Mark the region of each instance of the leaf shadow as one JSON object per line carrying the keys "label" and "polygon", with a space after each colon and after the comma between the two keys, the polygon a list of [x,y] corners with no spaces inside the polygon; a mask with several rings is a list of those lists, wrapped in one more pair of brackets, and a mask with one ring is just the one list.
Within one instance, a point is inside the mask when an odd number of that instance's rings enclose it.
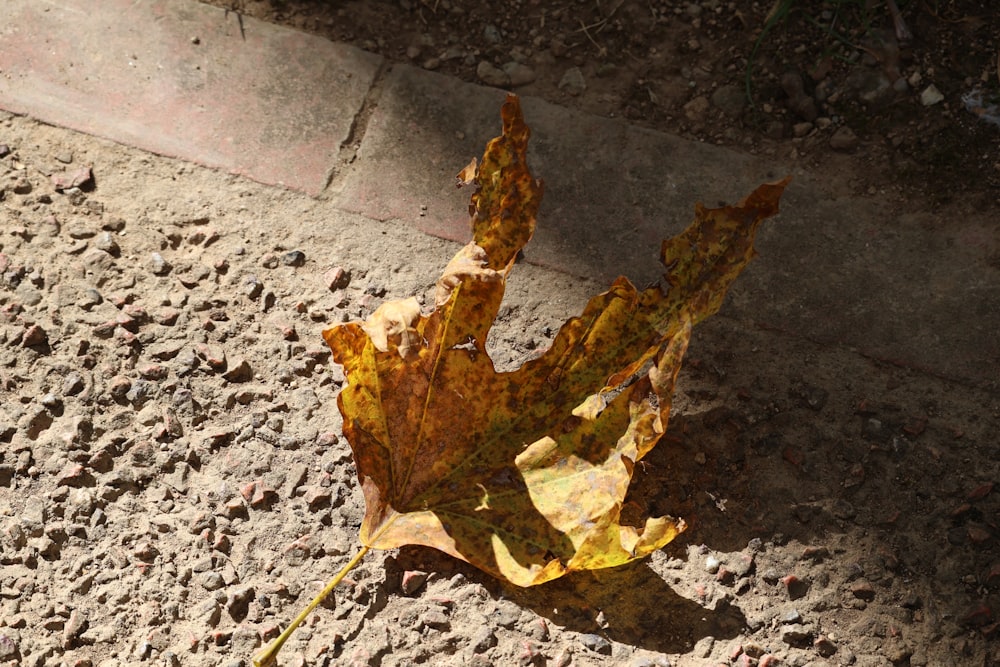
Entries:
{"label": "leaf shadow", "polygon": [[671,654],[689,653],[700,639],[710,636],[720,639],[736,637],[744,628],[747,621],[742,610],[723,599],[710,609],[680,595],[644,561],[638,561],[621,567],[573,573],[540,586],[521,588],[501,582],[466,564],[426,547],[409,546],[402,548],[386,567],[387,578],[397,584],[404,570],[423,569],[434,571],[438,577],[475,582],[488,591],[494,602],[506,599],[534,612],[555,626],[584,634],[596,634],[612,641],[655,652]]}
{"label": "leaf shadow", "polygon": [[[680,595],[646,563],[641,561],[622,567],[576,573],[533,589],[509,589],[505,591],[509,597],[564,628],[581,633],[595,633],[617,642],[661,653],[688,653],[702,637],[732,638],[744,629],[746,619],[742,611],[723,598],[712,610]],[[598,620],[598,614],[603,614],[603,620]]]}

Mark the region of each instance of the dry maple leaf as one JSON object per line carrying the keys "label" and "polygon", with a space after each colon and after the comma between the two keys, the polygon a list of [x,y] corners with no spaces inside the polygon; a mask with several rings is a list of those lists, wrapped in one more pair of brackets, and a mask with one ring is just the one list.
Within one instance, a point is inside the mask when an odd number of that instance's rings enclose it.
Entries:
{"label": "dry maple leaf", "polygon": [[457,254],[438,281],[435,308],[425,315],[414,298],[385,303],[366,321],[336,326],[322,333],[337,363],[344,365],[347,383],[337,399],[367,505],[360,536],[364,549],[422,545],[439,549],[519,586],[537,585],[571,571],[617,566],[642,557],[670,542],[685,527],[682,520],[655,516],[640,526],[623,525],[619,517],[636,463],[658,442],[666,428],[674,385],[693,325],[717,311],[728,287],[754,254],[753,239],[761,220],[775,214],[786,181],[761,186],[739,205],[713,209],[696,206],[696,219],[686,231],[661,245],[666,284],[639,291],[626,278],[618,278],[608,291],[591,299],[582,314],[565,322],[548,350],[514,372],[498,373],[484,347],[517,254],[532,236],[543,188],[527,169],[526,153],[529,134],[516,96],[510,94],[502,108],[503,133],[488,144],[479,166],[470,165],[458,177],[475,185],[470,208],[474,240]]}
{"label": "dry maple leaf", "polygon": [[740,205],[711,210],[698,206],[695,224],[661,248],[668,286],[639,291],[621,277],[609,291],[592,299],[581,315],[566,322],[547,351],[515,372],[497,373],[484,347],[516,255],[532,236],[542,189],[525,164],[529,133],[517,97],[509,96],[502,109],[503,135],[490,142],[478,168],[462,171],[477,187],[470,206],[474,239],[453,258],[439,282],[435,310],[422,315],[414,300],[386,303],[365,323],[348,323],[323,332],[337,363],[344,365],[348,383],[338,398],[346,436],[352,447],[368,510],[360,532],[363,545],[383,549],[418,544],[437,548],[522,587],[542,583],[570,571],[620,565],[662,547],[683,529],[682,521],[654,517],[639,527],[621,525],[619,515],[635,464],[654,446],[665,430],[674,384],[693,324],[718,310],[727,287],[751,258],[753,234],[761,220],[775,213],[784,183],[762,186]]}

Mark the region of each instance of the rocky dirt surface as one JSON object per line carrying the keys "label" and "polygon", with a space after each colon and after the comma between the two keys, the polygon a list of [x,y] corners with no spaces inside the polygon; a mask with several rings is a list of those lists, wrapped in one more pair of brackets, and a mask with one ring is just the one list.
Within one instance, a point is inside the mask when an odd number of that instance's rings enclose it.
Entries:
{"label": "rocky dirt surface", "polygon": [[825,2],[726,0],[576,0],[491,2],[476,0],[321,1],[317,0],[207,0],[234,12],[289,25],[378,53],[390,61],[405,62],[486,85],[497,86],[603,116],[616,117],[681,136],[797,162],[856,192],[888,196],[903,206],[963,206],[973,210],[993,207],[1000,192],[1000,80],[1000,15],[990,0],[907,1],[833,0]]}
{"label": "rocky dirt surface", "polygon": [[[385,299],[426,295],[457,245],[335,211],[328,203],[4,114],[0,133],[0,666],[243,665],[290,620],[355,551],[363,506],[334,401],[344,377],[330,359],[319,332],[334,323],[366,316]],[[838,346],[820,346],[728,317],[724,313],[698,328],[680,383],[676,411],[668,438],[645,461],[631,496],[636,508],[683,517],[691,527],[670,547],[631,567],[572,576],[531,590],[513,589],[430,549],[369,554],[330,604],[318,609],[282,651],[283,665],[864,665],[1000,665],[1000,463],[997,456],[1000,404],[997,387],[964,387],[909,368],[877,363]],[[516,364],[541,346],[601,285],[522,263],[515,272],[490,346],[499,366]],[[949,118],[976,133],[988,126],[956,107]],[[667,24],[694,30],[692,13],[670,11]],[[411,4],[406,16],[433,16],[430,5]],[[824,145],[825,130],[815,126],[807,135]],[[783,138],[774,150],[805,145]]]}

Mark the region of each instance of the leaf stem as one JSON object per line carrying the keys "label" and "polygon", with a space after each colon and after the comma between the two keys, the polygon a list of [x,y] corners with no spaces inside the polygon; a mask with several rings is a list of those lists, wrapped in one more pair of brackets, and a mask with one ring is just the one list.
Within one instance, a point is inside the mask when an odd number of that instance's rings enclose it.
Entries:
{"label": "leaf stem", "polygon": [[258,654],[254,656],[252,660],[255,667],[276,667],[276,661],[277,655],[283,645],[297,628],[320,603],[328,596],[350,571],[356,567],[370,549],[369,545],[363,545],[361,549],[312,600],[298,615],[292,622],[274,641]]}

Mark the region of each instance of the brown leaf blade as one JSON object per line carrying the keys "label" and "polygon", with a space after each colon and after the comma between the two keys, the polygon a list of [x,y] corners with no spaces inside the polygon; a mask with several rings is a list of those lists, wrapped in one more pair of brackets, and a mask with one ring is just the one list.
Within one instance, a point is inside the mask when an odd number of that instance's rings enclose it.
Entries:
{"label": "brown leaf blade", "polygon": [[336,362],[344,365],[348,383],[337,398],[367,503],[360,539],[365,545],[385,549],[413,543],[437,548],[520,586],[536,585],[575,570],[616,566],[644,556],[666,544],[684,529],[684,522],[666,517],[651,517],[641,526],[621,525],[621,509],[636,463],[661,439],[669,417],[672,392],[693,325],[718,310],[727,288],[753,255],[753,238],[762,219],[774,214],[785,182],[761,186],[739,205],[714,209],[697,206],[693,225],[661,248],[668,287],[639,291],[622,277],[561,328],[548,352],[512,373],[496,373],[484,345],[502,300],[506,278],[518,252],[532,236],[542,189],[525,164],[528,134],[516,96],[509,96],[502,110],[503,134],[490,142],[474,176],[476,187],[470,208],[474,240],[450,262],[438,284],[435,310],[421,315],[413,300],[386,303],[365,323],[348,323],[323,332]]}

